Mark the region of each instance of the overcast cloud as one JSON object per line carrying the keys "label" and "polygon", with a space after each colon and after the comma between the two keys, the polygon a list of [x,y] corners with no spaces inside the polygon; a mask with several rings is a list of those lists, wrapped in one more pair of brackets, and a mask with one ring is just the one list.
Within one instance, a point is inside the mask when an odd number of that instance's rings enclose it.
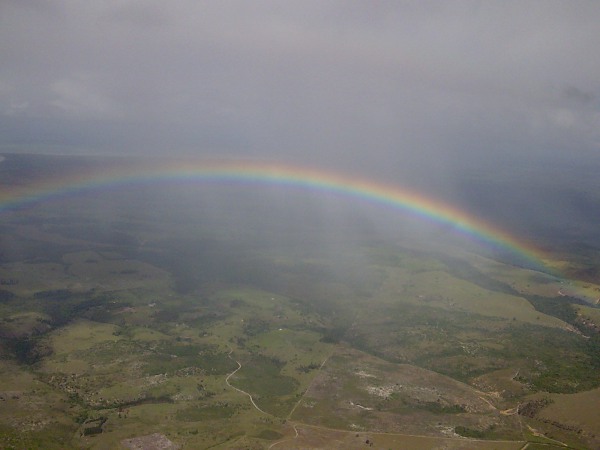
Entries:
{"label": "overcast cloud", "polygon": [[598,158],[600,152],[600,1],[405,2],[343,1],[155,1],[3,0],[0,4],[0,151],[34,151],[181,154],[278,159],[306,164],[393,171],[401,167],[444,167],[492,158]]}

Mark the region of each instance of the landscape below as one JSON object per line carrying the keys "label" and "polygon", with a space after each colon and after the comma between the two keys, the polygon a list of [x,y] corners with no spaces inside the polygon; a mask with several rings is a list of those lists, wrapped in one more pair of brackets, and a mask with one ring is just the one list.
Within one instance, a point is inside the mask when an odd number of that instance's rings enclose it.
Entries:
{"label": "landscape below", "polygon": [[[436,224],[425,224],[406,214],[367,204],[354,205],[353,200],[270,186],[235,186],[160,182],[77,192],[0,210],[0,448],[164,448],[448,448],[473,449],[600,448],[600,327],[598,255],[593,246],[555,235],[542,237],[556,245],[547,266],[559,268],[564,277],[516,263]],[[105,163],[102,159],[8,155],[0,165],[0,199],[9,198],[13,190]]]}

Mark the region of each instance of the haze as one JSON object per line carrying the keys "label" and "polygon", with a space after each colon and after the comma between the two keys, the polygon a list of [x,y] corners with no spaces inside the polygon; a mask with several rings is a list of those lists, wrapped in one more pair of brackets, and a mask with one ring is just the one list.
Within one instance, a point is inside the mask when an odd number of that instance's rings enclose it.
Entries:
{"label": "haze", "polygon": [[[0,448],[276,448],[450,448],[455,449],[600,448],[600,227],[600,2],[534,1],[276,1],[0,0],[0,433]],[[341,180],[337,189],[327,189],[328,180]],[[420,216],[425,204],[438,205]]]}

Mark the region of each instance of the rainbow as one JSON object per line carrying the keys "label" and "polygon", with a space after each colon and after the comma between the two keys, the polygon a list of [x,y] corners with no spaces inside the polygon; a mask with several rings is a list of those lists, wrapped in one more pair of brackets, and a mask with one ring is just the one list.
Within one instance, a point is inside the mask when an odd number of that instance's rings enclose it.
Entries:
{"label": "rainbow", "polygon": [[412,215],[437,223],[448,225],[462,234],[497,249],[514,254],[540,270],[551,272],[543,261],[547,258],[543,251],[509,234],[504,231],[453,206],[400,187],[346,175],[302,167],[251,161],[179,161],[181,162],[133,164],[129,163],[108,165],[101,169],[91,169],[53,179],[45,180],[32,185],[0,191],[0,213],[56,198],[78,193],[130,185],[163,182],[211,182],[274,185],[318,191],[352,198],[408,212]]}

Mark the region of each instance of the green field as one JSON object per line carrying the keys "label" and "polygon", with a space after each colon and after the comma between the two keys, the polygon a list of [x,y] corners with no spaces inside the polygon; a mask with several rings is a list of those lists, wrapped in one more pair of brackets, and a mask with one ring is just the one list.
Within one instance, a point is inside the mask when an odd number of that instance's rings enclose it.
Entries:
{"label": "green field", "polygon": [[[132,189],[116,197],[97,193],[52,201],[1,214],[0,267],[0,448],[123,448],[130,443],[169,441],[184,448],[363,448],[367,439],[379,448],[517,448],[565,444],[571,448],[598,448],[600,421],[596,410],[600,381],[600,316],[593,302],[558,293],[566,284],[554,276],[449,243],[421,242],[399,236],[383,238],[348,212],[348,220],[334,226],[317,218],[311,198],[290,193],[294,209],[280,204],[276,209],[247,193],[218,194],[170,186],[159,192]],[[568,284],[591,295],[599,285],[589,280]],[[562,250],[556,257],[556,266],[567,264]],[[570,261],[578,271],[585,261]],[[240,195],[245,201],[228,202]]]}

